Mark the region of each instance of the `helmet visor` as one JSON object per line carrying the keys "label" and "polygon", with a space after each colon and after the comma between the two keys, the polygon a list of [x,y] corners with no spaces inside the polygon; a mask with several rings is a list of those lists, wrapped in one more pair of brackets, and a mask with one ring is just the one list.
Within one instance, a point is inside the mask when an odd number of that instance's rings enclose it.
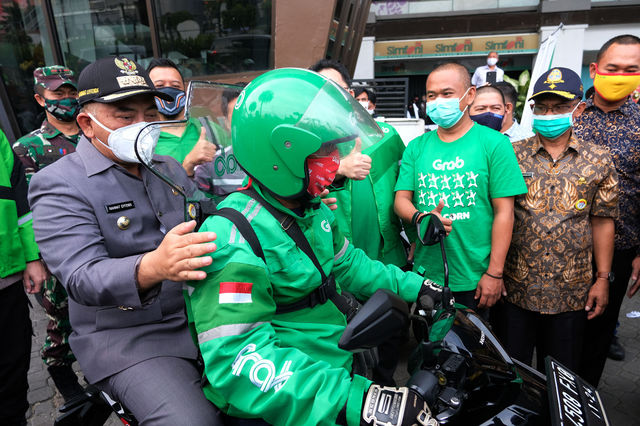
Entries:
{"label": "helmet visor", "polygon": [[359,152],[375,144],[383,138],[383,132],[375,121],[359,103],[347,92],[331,80],[327,80],[310,104],[296,126],[302,129],[316,134],[321,139],[321,145],[315,155],[327,154],[337,150],[341,159],[355,150]]}

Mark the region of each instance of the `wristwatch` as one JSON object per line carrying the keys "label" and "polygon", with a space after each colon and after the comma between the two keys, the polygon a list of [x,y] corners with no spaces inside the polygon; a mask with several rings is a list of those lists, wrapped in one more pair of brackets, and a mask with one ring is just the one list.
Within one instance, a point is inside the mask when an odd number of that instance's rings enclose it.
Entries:
{"label": "wristwatch", "polygon": [[597,272],[596,274],[597,278],[605,278],[611,283],[614,281],[615,277],[613,272]]}

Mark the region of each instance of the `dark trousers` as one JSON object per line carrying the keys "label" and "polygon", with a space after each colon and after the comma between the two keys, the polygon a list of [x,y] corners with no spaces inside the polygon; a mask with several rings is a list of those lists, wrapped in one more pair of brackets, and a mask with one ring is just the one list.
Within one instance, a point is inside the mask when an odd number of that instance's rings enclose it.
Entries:
{"label": "dark trousers", "polygon": [[510,356],[531,366],[534,346],[536,350],[538,371],[545,373],[545,365],[544,360],[546,356],[551,356],[571,370],[576,371],[580,363],[581,354],[586,324],[586,314],[584,310],[554,314],[547,314],[526,310],[508,302],[497,304],[493,309],[492,319],[500,324],[495,328],[498,337]]}
{"label": "dark trousers", "polygon": [[580,367],[577,371],[579,375],[596,388],[602,374],[618,318],[620,309],[631,274],[631,265],[636,253],[634,249],[614,251],[612,270],[615,276],[614,282],[609,285],[609,301],[604,313],[600,316],[588,321],[586,331],[588,338],[583,349],[584,353]]}
{"label": "dark trousers", "polygon": [[489,308],[478,309],[477,305],[480,299],[474,299],[476,290],[471,290],[465,291],[452,292],[456,303],[461,304],[475,311],[480,317],[486,321],[490,320],[489,319]]}
{"label": "dark trousers", "polygon": [[29,405],[27,399],[28,381],[27,377],[31,355],[31,345],[32,329],[29,314],[29,304],[21,280],[0,291],[0,328],[2,332],[3,344],[0,353],[0,424],[8,426],[25,424],[25,413]]}

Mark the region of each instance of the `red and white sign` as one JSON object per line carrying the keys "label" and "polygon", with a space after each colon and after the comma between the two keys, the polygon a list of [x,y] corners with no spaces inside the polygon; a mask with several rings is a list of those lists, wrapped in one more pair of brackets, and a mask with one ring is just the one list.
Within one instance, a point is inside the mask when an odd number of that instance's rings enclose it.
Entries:
{"label": "red and white sign", "polygon": [[220,304],[227,303],[252,303],[251,292],[253,283],[235,282],[220,282],[219,302]]}

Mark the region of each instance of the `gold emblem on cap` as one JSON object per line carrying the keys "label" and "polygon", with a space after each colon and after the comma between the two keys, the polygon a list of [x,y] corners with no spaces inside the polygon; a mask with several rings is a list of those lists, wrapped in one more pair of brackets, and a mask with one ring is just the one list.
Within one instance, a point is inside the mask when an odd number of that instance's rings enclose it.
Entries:
{"label": "gold emblem on cap", "polygon": [[557,85],[554,83],[565,83],[562,79],[562,72],[558,69],[556,68],[551,71],[548,75],[546,80],[545,80],[544,84],[548,84],[550,89],[554,89]]}
{"label": "gold emblem on cap", "polygon": [[188,206],[188,214],[191,219],[195,219],[196,217],[196,206],[192,203],[191,202]]}
{"label": "gold emblem on cap", "polygon": [[584,177],[580,177],[577,182],[579,184],[586,184],[586,179]]}
{"label": "gold emblem on cap", "polygon": [[117,226],[120,230],[125,230],[129,227],[131,222],[130,218],[129,218],[125,216],[120,216],[117,220],[116,222]]}
{"label": "gold emblem on cap", "polygon": [[138,74],[137,68],[136,64],[132,61],[126,58],[124,58],[121,60],[116,57],[114,61],[117,67],[120,68],[122,73],[129,75],[133,75]]}

